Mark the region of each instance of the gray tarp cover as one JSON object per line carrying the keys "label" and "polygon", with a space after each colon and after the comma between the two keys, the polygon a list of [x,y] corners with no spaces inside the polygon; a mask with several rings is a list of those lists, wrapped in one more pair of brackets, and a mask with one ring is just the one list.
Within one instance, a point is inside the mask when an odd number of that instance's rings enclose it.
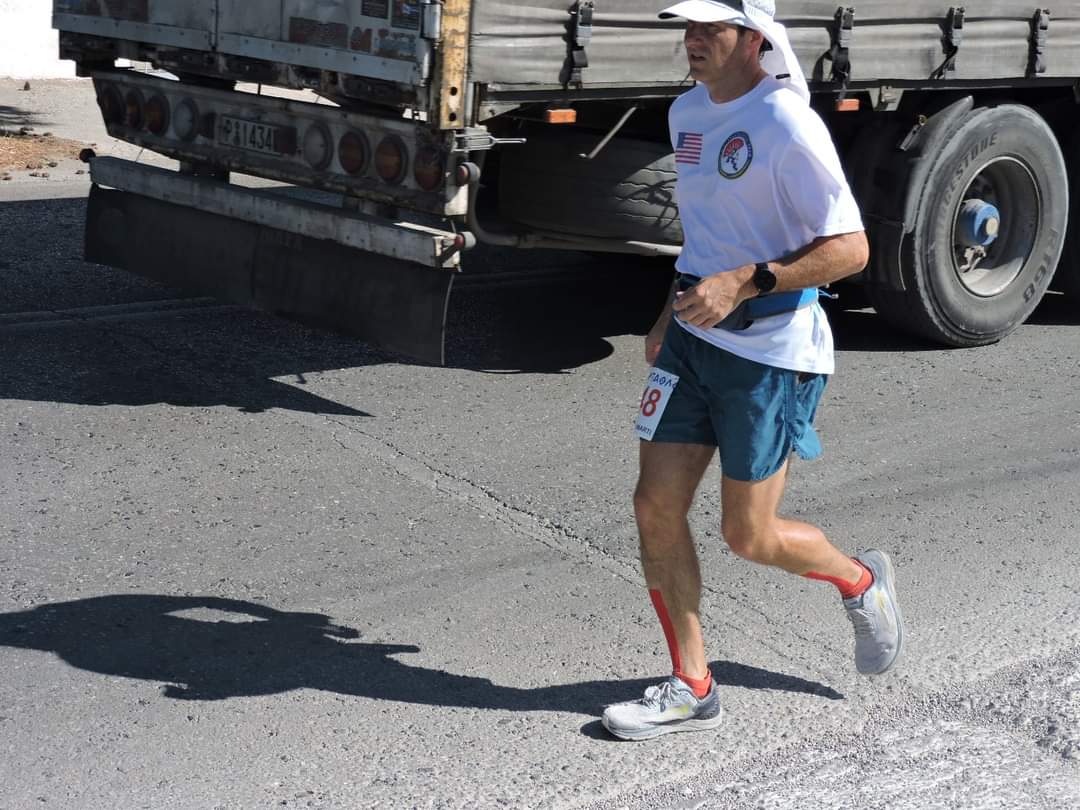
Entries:
{"label": "gray tarp cover", "polygon": [[[525,89],[523,85],[558,85],[567,56],[567,23],[573,0],[474,0],[471,63],[473,80],[498,88]],[[646,0],[596,0],[593,39],[587,50],[590,66],[584,72],[586,86],[678,84],[687,76],[686,63],[681,44],[681,22],[659,22],[655,13],[669,3]],[[945,59],[944,33],[950,5],[922,0],[857,0],[843,4],[855,8],[855,26],[850,55],[853,81],[927,79]],[[951,79],[1019,78],[1027,75],[1031,54],[1032,22],[1039,5],[987,0],[968,4],[962,44]],[[779,0],[777,17],[789,27],[790,38],[809,79],[829,79],[832,65],[822,57],[830,50],[838,2],[787,2]],[[1053,3],[1044,77],[1080,76],[1080,2]]]}

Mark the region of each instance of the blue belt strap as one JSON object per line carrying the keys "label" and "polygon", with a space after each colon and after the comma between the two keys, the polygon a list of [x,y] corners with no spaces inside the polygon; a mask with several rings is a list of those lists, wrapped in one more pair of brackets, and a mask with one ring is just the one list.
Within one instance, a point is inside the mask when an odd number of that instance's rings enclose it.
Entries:
{"label": "blue belt strap", "polygon": [[763,295],[746,301],[746,315],[751,319],[763,318],[795,311],[811,305],[818,300],[819,294],[818,288],[806,288],[806,289]]}
{"label": "blue belt strap", "polygon": [[[739,305],[718,327],[737,331],[746,328],[753,320],[793,312],[811,305],[818,300],[820,295],[829,295],[819,288],[805,288],[805,289],[762,295],[746,301]],[[679,272],[677,279],[679,290],[686,291],[702,280],[701,277]]]}

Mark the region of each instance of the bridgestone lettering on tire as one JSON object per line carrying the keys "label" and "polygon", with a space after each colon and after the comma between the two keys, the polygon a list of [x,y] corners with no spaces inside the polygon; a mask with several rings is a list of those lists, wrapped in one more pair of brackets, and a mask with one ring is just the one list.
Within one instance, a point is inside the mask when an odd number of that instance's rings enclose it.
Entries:
{"label": "bridgestone lettering on tire", "polygon": [[[905,291],[870,288],[872,301],[880,314],[899,327],[951,346],[974,346],[995,342],[1011,333],[1028,318],[1046,292],[1060,258],[1068,217],[1068,189],[1064,160],[1056,138],[1044,120],[1030,108],[1015,105],[976,109],[960,120],[941,145],[919,189],[911,189],[918,201],[899,255]],[[1000,211],[1000,231],[984,259],[971,261],[959,244],[961,206],[971,199],[990,204]]]}

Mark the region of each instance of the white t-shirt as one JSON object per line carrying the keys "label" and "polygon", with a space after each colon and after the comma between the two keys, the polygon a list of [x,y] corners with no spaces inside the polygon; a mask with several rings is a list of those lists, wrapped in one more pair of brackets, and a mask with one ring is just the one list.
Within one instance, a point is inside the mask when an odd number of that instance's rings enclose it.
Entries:
{"label": "white t-shirt", "polygon": [[[830,135],[823,121],[800,97],[769,76],[743,97],[719,105],[712,101],[705,85],[699,85],[676,100],[668,117],[678,170],[677,197],[685,236],[683,250],[676,266],[680,272],[702,277],[790,255],[821,237],[863,231],[863,223]],[[825,312],[816,304],[788,314],[759,319],[744,331],[703,330],[675,319],[689,332],[740,357],[776,367],[811,373],[832,374],[835,369],[832,334]]]}

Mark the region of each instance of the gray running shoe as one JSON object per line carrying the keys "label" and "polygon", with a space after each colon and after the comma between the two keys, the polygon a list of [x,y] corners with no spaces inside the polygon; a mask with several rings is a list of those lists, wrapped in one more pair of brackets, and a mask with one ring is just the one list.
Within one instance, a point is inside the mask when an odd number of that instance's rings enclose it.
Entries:
{"label": "gray running shoe", "polygon": [[861,596],[844,600],[844,606],[854,627],[856,640],[855,650],[856,666],[859,673],[869,675],[885,674],[895,663],[901,652],[903,644],[903,624],[901,612],[896,599],[893,567],[889,558],[885,553],[877,550],[869,550],[856,557],[874,575],[874,584]]}
{"label": "gray running shoe", "polygon": [[612,734],[620,739],[638,741],[650,739],[667,733],[705,730],[715,728],[721,724],[723,716],[716,685],[714,680],[707,696],[700,699],[695,696],[691,688],[680,679],[673,676],[661,684],[649,687],[642,699],[608,706],[602,715],[602,725]]}

